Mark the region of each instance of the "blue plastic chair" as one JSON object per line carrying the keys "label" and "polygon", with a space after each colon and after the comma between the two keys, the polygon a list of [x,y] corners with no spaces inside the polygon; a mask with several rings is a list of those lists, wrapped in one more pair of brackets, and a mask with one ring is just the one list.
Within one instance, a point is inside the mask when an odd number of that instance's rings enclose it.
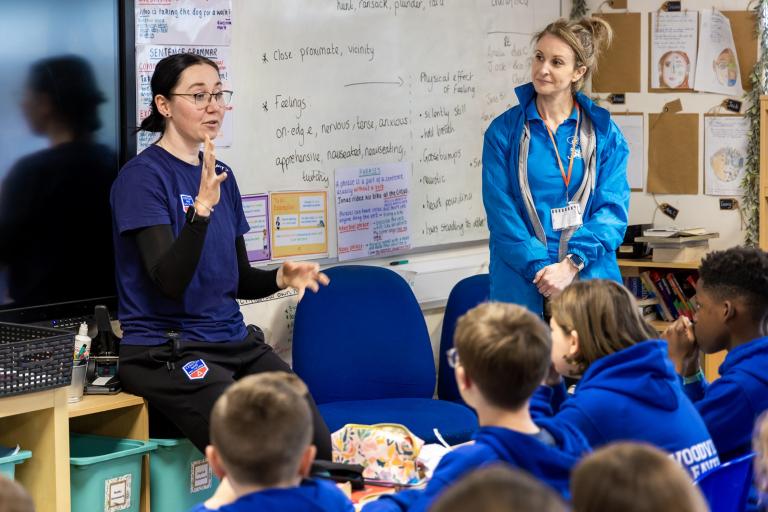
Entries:
{"label": "blue plastic chair", "polygon": [[447,303],[443,320],[439,353],[439,365],[437,395],[441,399],[464,404],[457,387],[454,371],[447,363],[446,352],[453,347],[453,341],[456,323],[459,317],[476,306],[489,300],[490,290],[489,273],[468,277],[458,282],[451,291]]}
{"label": "blue plastic chair", "polygon": [[422,312],[410,287],[400,275],[386,268],[369,266],[351,265],[331,268],[326,272],[332,282],[317,293],[307,293],[296,310],[293,337],[293,369],[306,383],[318,405],[321,414],[332,432],[348,424],[401,423],[427,442],[437,442],[432,429],[436,427],[449,444],[468,441],[478,426],[474,413],[465,406],[432,398],[435,389],[436,375],[429,335]]}
{"label": "blue plastic chair", "polygon": [[709,503],[711,512],[744,512],[752,482],[752,467],[755,454],[751,453],[723,464],[699,476],[695,482]]}

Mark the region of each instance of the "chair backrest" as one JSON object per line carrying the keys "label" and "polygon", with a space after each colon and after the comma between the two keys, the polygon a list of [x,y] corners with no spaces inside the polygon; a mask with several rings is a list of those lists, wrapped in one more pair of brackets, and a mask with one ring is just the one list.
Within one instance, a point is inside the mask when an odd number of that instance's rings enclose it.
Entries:
{"label": "chair backrest", "polygon": [[696,483],[709,503],[711,512],[744,512],[752,480],[752,467],[755,454],[751,453],[742,457],[735,459],[704,473],[696,479]]}
{"label": "chair backrest", "polygon": [[429,335],[422,311],[409,285],[399,274],[382,267],[354,265],[333,267],[326,272],[332,282],[315,294],[308,292],[299,304],[296,312],[293,336],[293,370],[306,382],[317,403],[386,398],[433,398],[436,375]]}
{"label": "chair backrest", "polygon": [[468,277],[458,282],[450,292],[444,315],[439,352],[439,366],[437,394],[440,399],[463,403],[458,390],[453,369],[448,366],[446,358],[446,351],[452,347],[455,328],[458,318],[469,310],[481,303],[489,300],[490,290],[489,274],[485,273]]}

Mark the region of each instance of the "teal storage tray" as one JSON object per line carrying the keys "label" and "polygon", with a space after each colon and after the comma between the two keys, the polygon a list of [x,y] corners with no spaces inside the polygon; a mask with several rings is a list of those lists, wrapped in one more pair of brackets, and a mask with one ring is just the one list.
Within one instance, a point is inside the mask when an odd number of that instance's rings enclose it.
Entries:
{"label": "teal storage tray", "polygon": [[156,449],[156,444],[150,441],[133,440],[90,435],[70,434],[70,464],[71,510],[76,511],[102,510],[106,512],[118,511],[138,512],[140,508],[142,455]]}
{"label": "teal storage tray", "polygon": [[158,446],[151,456],[150,473],[150,488],[152,509],[171,512],[180,511],[186,512],[197,504],[206,500],[212,496],[219,483],[218,479],[213,475],[205,457],[188,439],[160,439],[154,438],[150,440]]}
{"label": "teal storage tray", "polygon": [[14,479],[15,473],[15,466],[24,462],[24,460],[28,459],[32,456],[32,452],[27,450],[22,450],[15,454],[0,458],[0,474],[12,480]]}

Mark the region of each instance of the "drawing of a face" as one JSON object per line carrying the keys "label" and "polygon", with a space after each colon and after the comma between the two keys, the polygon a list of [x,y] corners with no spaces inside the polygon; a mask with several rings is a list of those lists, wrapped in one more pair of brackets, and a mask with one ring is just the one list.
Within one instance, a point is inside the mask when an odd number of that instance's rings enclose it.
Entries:
{"label": "drawing of a face", "polygon": [[669,88],[689,88],[688,78],[690,67],[690,62],[686,53],[681,51],[670,51],[663,54],[659,62],[660,83],[662,87]]}
{"label": "drawing of a face", "polygon": [[722,51],[713,62],[713,67],[715,75],[719,83],[723,85],[730,86],[736,85],[737,79],[737,69],[736,58],[731,49],[727,48]]}

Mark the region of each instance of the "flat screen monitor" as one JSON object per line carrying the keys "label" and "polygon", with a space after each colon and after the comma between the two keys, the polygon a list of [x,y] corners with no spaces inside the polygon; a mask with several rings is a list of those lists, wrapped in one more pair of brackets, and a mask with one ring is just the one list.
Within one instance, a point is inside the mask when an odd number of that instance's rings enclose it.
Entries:
{"label": "flat screen monitor", "polygon": [[92,312],[94,304],[102,303],[114,308],[115,297],[114,264],[109,197],[110,186],[126,156],[126,114],[121,97],[125,97],[125,2],[116,0],[28,0],[3,3],[0,27],[3,43],[0,47],[0,213],[0,320],[22,322],[51,322]]}

